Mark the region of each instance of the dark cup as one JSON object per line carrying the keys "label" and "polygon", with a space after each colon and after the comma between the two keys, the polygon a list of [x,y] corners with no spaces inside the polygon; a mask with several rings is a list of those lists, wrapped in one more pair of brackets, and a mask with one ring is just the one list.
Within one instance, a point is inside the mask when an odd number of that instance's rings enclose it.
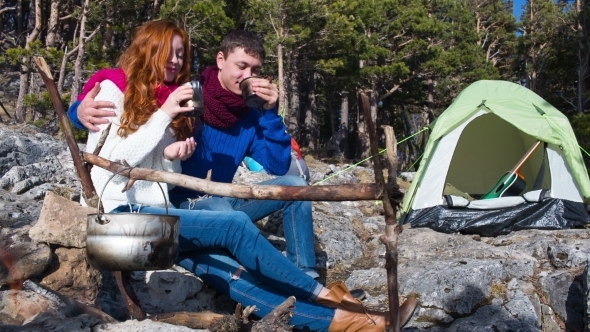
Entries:
{"label": "dark cup", "polygon": [[197,80],[193,80],[182,85],[187,85],[192,87],[193,91],[193,95],[192,99],[185,102],[180,105],[186,107],[193,107],[193,111],[187,114],[187,116],[200,117],[203,113],[204,108],[202,88],[200,82]]}
{"label": "dark cup", "polygon": [[259,78],[264,79],[261,77],[251,76],[242,80],[239,85],[242,92],[242,97],[247,107],[258,109],[261,109],[266,102],[254,92],[252,90],[252,83],[254,78]]}

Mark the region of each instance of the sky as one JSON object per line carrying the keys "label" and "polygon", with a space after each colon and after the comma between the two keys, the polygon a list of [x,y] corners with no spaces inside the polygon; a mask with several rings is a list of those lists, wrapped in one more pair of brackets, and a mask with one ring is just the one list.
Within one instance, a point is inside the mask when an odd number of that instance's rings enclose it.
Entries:
{"label": "sky", "polygon": [[520,18],[522,11],[522,6],[524,5],[525,1],[526,0],[513,0],[513,3],[514,15],[518,21]]}

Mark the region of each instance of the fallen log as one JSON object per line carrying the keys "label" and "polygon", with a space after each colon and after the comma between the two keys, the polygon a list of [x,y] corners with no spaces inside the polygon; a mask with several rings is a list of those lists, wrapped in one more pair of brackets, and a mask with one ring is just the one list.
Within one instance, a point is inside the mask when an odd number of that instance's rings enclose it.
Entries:
{"label": "fallen log", "polygon": [[133,181],[138,180],[145,180],[168,183],[208,194],[246,199],[286,200],[291,201],[341,201],[364,200],[378,200],[382,199],[377,193],[377,187],[374,183],[364,184],[331,185],[321,186],[276,186],[254,185],[242,185],[214,182],[181,174],[142,168],[124,169],[129,167],[122,163],[117,163],[89,153],[82,153],[84,161],[108,170],[114,173],[119,172]]}
{"label": "fallen log", "polygon": [[296,300],[294,296],[289,296],[285,301],[275,308],[268,314],[259,321],[254,324],[250,332],[288,332],[292,331],[292,326],[288,323],[293,314],[291,310],[293,307]]}
{"label": "fallen log", "polygon": [[212,325],[221,320],[228,319],[227,317],[234,320],[233,316],[218,314],[210,311],[196,312],[189,312],[183,311],[181,312],[165,313],[147,317],[151,320],[154,321],[183,326],[195,329],[209,329]]}

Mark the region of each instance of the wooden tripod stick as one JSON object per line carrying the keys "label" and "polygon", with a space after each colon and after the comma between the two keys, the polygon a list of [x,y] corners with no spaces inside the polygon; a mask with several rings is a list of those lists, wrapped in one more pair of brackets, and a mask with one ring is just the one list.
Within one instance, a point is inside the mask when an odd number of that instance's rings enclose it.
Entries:
{"label": "wooden tripod stick", "polygon": [[[377,141],[377,137],[375,128],[371,114],[369,97],[365,93],[361,93],[361,99],[365,123],[369,136],[371,153],[373,156],[375,180],[381,193],[386,225],[384,233],[380,236],[380,240],[386,245],[386,266],[388,285],[388,295],[390,314],[390,323],[386,330],[398,332],[400,330],[399,313],[399,302],[397,276],[398,255],[397,244],[398,235],[401,231],[401,227],[397,223],[395,209],[387,193],[386,184],[383,173]],[[393,181],[393,185],[397,185],[396,178],[397,159],[395,156],[397,149],[395,138],[393,134],[393,130],[390,126],[386,131],[388,156],[389,162],[389,181]]]}
{"label": "wooden tripod stick", "polygon": [[[35,62],[39,68],[39,72],[44,82],[54,106],[72,156],[76,171],[81,181],[85,202],[90,206],[97,208],[98,202],[98,197],[91,179],[89,170],[84,166],[81,153],[73,136],[66,113],[61,99],[49,68],[43,57],[34,57]],[[131,316],[135,319],[144,319],[145,316],[140,308],[134,301],[135,295],[130,287],[124,287],[128,282],[127,277],[123,275],[121,271],[113,271],[119,289],[127,306]]]}
{"label": "wooden tripod stick", "polygon": [[96,192],[91,179],[90,174],[85,167],[77,144],[75,140],[66,114],[65,109],[50,71],[49,67],[43,57],[34,57],[34,60],[39,70],[39,73],[49,93],[52,102],[58,117],[59,122],[64,133],[67,144],[72,156],[75,168],[77,173],[80,178],[82,186],[84,199],[88,205],[96,208],[97,206]]}

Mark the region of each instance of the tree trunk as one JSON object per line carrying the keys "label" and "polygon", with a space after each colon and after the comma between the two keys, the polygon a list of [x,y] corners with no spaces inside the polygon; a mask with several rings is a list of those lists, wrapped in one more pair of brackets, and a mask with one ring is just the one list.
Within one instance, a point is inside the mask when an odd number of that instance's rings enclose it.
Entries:
{"label": "tree trunk", "polygon": [[341,91],[341,116],[340,127],[341,135],[340,150],[343,154],[346,159],[350,158],[349,143],[349,134],[348,136],[349,130],[349,106],[348,91]]}
{"label": "tree trunk", "polygon": [[[31,60],[31,56],[25,56],[21,58],[21,68],[19,94],[15,110],[15,117],[17,122],[21,123],[26,120],[26,109],[24,103],[24,97],[29,93],[30,75],[30,70],[29,65]],[[31,20],[34,20],[34,28],[27,37],[26,40],[25,48],[29,48],[31,43],[37,39],[41,30],[42,15],[41,6],[41,0],[35,0],[30,3],[31,8],[29,13]]]}
{"label": "tree trunk", "polygon": [[590,98],[587,99],[588,85],[590,78],[590,44],[588,40],[588,22],[582,19],[584,5],[583,0],[576,0],[576,9],[578,20],[576,29],[577,31],[579,43],[578,54],[578,68],[577,73],[578,77],[577,88],[578,99],[577,104],[577,112],[583,112],[586,110],[590,109],[589,100]]}
{"label": "tree trunk", "polygon": [[48,28],[45,45],[47,48],[51,47],[55,47],[57,38],[57,34],[59,21],[59,11],[60,0],[51,0],[50,11],[49,21]]}
{"label": "tree trunk", "polygon": [[[17,21],[16,32],[16,36],[22,36],[23,32],[23,10],[24,12],[23,4],[23,0],[18,0],[17,7]],[[18,44],[22,45],[22,42]]]}
{"label": "tree trunk", "polygon": [[[103,33],[102,47],[103,55],[108,49],[108,48],[112,47],[113,35],[113,31],[111,22],[108,20],[106,20]],[[111,17],[113,9],[110,5],[106,9],[108,17]]]}
{"label": "tree trunk", "polygon": [[289,134],[293,136],[297,140],[299,140],[300,129],[299,125],[300,113],[301,106],[300,105],[300,90],[298,77],[297,70],[297,61],[292,61],[292,69],[289,75],[290,79],[290,103],[287,127]]}
{"label": "tree trunk", "polygon": [[151,15],[151,18],[152,20],[158,17],[159,12],[162,1],[156,0],[154,0],[153,3]]}
{"label": "tree trunk", "polygon": [[315,77],[315,73],[311,73],[310,78],[310,89],[308,93],[309,99],[309,106],[306,111],[305,118],[306,138],[307,146],[310,151],[316,151],[318,147],[317,145],[318,141],[320,128],[319,128],[317,116],[318,109],[317,105]]}
{"label": "tree trunk", "polygon": [[285,118],[287,117],[288,107],[285,91],[286,91],[286,83],[284,77],[284,64],[283,45],[280,43],[278,43],[277,48],[277,54],[278,76],[278,107],[279,114]]}
{"label": "tree trunk", "polygon": [[83,9],[81,14],[80,23],[79,40],[77,52],[77,55],[74,66],[74,78],[72,84],[70,103],[74,102],[79,94],[82,81],[83,67],[83,60],[85,53],[85,37],[86,31],[85,26],[88,12],[89,8],[89,0],[84,0]]}

